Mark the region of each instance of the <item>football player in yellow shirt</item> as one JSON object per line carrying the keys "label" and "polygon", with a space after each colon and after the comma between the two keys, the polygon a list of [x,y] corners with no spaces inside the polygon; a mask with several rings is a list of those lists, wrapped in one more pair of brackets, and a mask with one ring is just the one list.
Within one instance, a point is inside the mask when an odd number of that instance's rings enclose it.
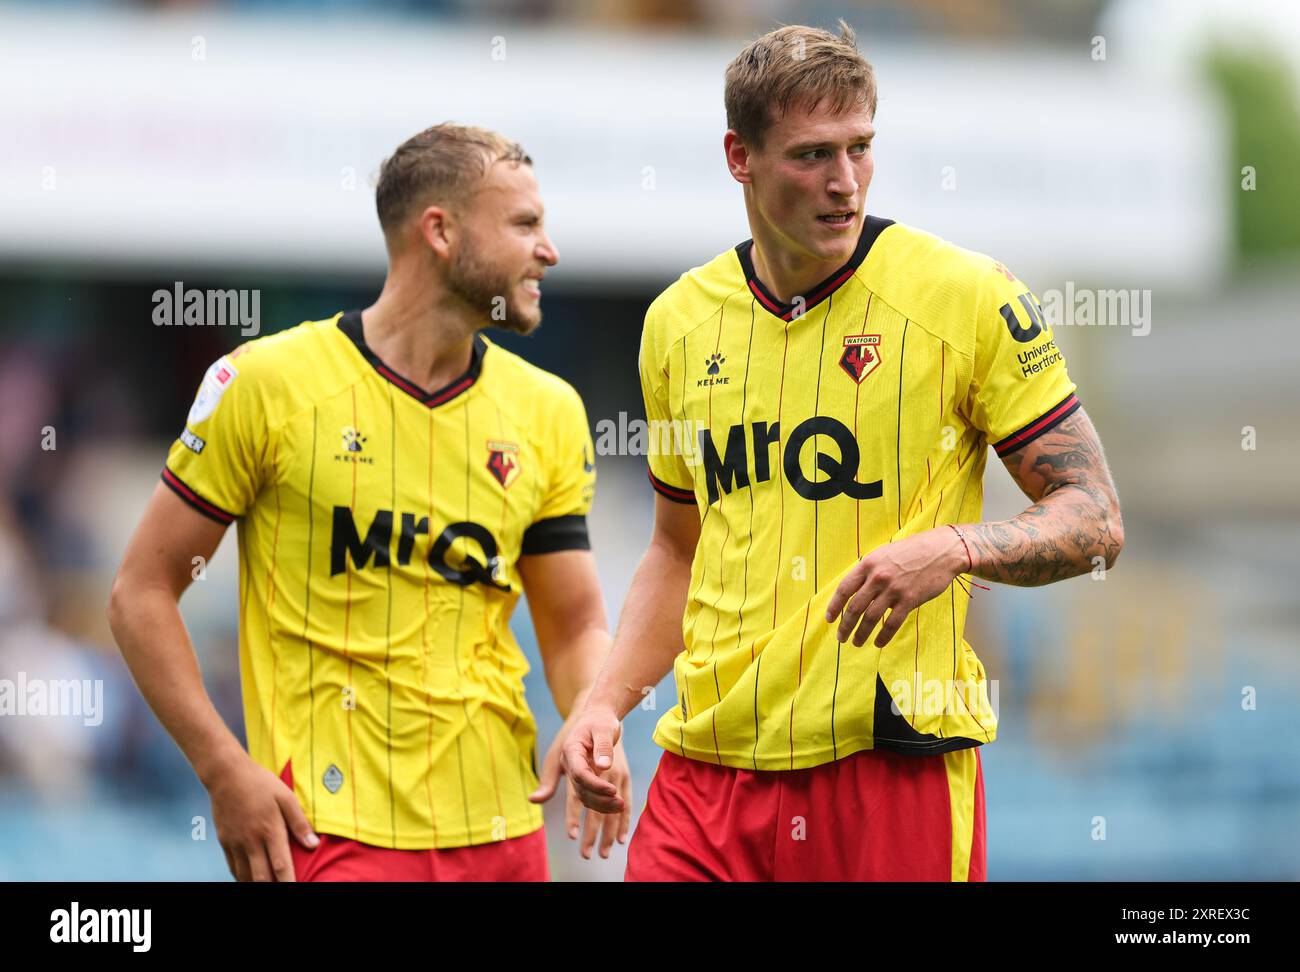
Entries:
{"label": "football player in yellow shirt", "polygon": [[[527,334],[540,323],[540,281],[559,255],[543,227],[543,208],[530,160],[518,145],[484,129],[441,124],[408,139],[381,168],[375,199],[391,266],[376,303],[248,342],[211,365],[121,566],[110,601],[110,624],[138,686],[210,791],[216,830],[232,872],[239,880],[546,880],[549,875],[540,806],[558,787],[562,731],[538,768],[535,723],[522,691],[528,665],[508,626],[520,594],[526,591],[549,686],[561,715],[574,715],[610,644],[586,522],[595,486],[594,455],[583,403],[572,387],[493,343],[480,332],[492,324]],[[239,523],[240,651],[247,753],[210,704],[177,603],[190,581],[194,558],[209,559],[230,522]],[[627,833],[628,815],[588,812],[581,852],[588,857],[599,832],[602,856]],[[568,836],[576,839],[581,805],[568,787]],[[607,778],[625,792],[628,769],[620,751]]]}
{"label": "football player in yellow shirt", "polygon": [[[664,750],[628,853],[629,880],[984,880],[985,869],[983,783],[978,750],[997,736],[983,665],[962,636],[972,576],[1021,585],[1046,584],[1113,564],[1124,543],[1117,496],[1096,435],[1036,298],[1004,265],[867,211],[877,97],[873,72],[846,24],[839,35],[794,25],[771,32],[742,51],[726,70],[725,162],[743,192],[752,239],[685,273],[653,302],[645,317],[639,371],[651,432],[650,479],[657,494],[653,537],[631,586],[612,651],[565,746],[564,760],[588,807],[610,813],[626,806],[612,785],[598,777],[611,763],[623,716],[672,668],[678,695],[653,736]],[[990,445],[1033,505],[1005,522],[981,522],[983,466]]]}

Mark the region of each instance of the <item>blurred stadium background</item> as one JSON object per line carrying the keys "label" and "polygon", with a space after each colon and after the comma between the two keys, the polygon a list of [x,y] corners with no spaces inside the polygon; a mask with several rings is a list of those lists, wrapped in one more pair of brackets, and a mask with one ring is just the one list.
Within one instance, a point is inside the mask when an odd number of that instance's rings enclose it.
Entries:
{"label": "blurred stadium background", "polygon": [[[152,292],[176,286],[260,290],[262,334],[369,303],[383,279],[383,254],[370,183],[382,157],[409,134],[443,119],[489,125],[522,141],[535,160],[561,262],[548,278],[544,327],[531,339],[492,336],[577,385],[595,423],[642,416],[634,362],[644,306],[679,273],[747,237],[740,194],[722,165],[722,68],[745,42],[779,23],[854,24],[881,86],[871,212],[914,224],[1006,262],[1036,291],[1135,290],[1151,314],[1108,326],[1058,326],[1057,339],[1107,447],[1123,501],[1128,548],[1104,581],[1084,577],[1043,589],[977,592],[967,636],[999,684],[1000,739],[985,749],[989,869],[993,879],[1300,879],[1300,606],[1297,601],[1300,320],[1300,13],[1290,1],[929,0],[864,3],[699,0],[267,1],[122,4],[48,1],[0,4],[0,677],[103,679],[104,720],[0,715],[0,879],[229,879],[218,843],[191,839],[192,818],[210,814],[206,795],[125,674],[103,617],[111,575],[208,362],[245,339],[235,327],[154,327]],[[650,530],[652,502],[640,456],[600,455],[593,535],[612,622]],[[239,726],[234,530],[182,605],[212,694],[232,725]],[[559,831],[556,801],[547,813],[556,879],[618,880],[624,857],[584,863]],[[625,725],[640,807],[658,752],[648,738],[658,711],[635,710]],[[535,665],[527,686],[545,747],[558,726],[523,605],[515,626]],[[1010,516],[1025,504],[998,462],[990,462],[985,518]]]}

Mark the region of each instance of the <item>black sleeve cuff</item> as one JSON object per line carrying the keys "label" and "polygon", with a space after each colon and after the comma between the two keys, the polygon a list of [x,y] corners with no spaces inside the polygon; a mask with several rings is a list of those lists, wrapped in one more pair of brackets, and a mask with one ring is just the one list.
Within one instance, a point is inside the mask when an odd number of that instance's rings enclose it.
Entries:
{"label": "black sleeve cuff", "polygon": [[1060,403],[1038,418],[992,445],[998,457],[1003,457],[1021,448],[1058,425],[1066,418],[1082,406],[1076,395],[1072,393]]}
{"label": "black sleeve cuff", "polygon": [[204,516],[224,525],[228,525],[235,521],[237,517],[204,499],[186,484],[168,468],[164,466],[161,475],[162,482],[167,486],[188,505]]}
{"label": "black sleeve cuff", "polygon": [[578,514],[543,519],[534,523],[525,530],[522,540],[521,555],[541,554],[566,550],[590,550],[590,545],[585,516]]}
{"label": "black sleeve cuff", "polygon": [[673,486],[658,479],[647,466],[649,478],[653,487],[659,494],[672,501],[683,504],[696,505],[696,500],[694,491]]}

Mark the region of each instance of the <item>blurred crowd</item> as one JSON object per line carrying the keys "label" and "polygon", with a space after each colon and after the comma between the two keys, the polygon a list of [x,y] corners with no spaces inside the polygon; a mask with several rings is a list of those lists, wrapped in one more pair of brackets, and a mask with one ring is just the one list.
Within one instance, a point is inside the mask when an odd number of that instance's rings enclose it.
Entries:
{"label": "blurred crowd", "polygon": [[[842,15],[877,32],[899,35],[939,34],[959,38],[1059,37],[1082,31],[1094,20],[1106,0],[858,0],[846,4],[825,0],[601,0],[126,0],[55,0],[59,4],[78,7],[129,7],[153,11],[232,11],[281,14],[392,16],[508,22],[512,24],[544,24],[561,29],[570,26],[623,30],[690,29],[730,32],[765,30],[779,23],[831,22]],[[56,4],[41,1],[42,8]]]}

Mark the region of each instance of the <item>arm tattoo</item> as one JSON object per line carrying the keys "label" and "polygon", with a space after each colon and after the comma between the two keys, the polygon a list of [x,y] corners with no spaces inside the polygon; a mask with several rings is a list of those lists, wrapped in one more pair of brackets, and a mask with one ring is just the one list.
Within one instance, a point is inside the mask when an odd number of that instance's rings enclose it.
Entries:
{"label": "arm tattoo", "polygon": [[963,526],[971,551],[973,573],[984,578],[1019,586],[1041,585],[1090,572],[1099,557],[1109,569],[1123,547],[1123,528],[1116,491],[1093,424],[1081,408],[1055,428],[1002,459],[1006,467],[1024,493],[1035,503],[1011,519]]}

